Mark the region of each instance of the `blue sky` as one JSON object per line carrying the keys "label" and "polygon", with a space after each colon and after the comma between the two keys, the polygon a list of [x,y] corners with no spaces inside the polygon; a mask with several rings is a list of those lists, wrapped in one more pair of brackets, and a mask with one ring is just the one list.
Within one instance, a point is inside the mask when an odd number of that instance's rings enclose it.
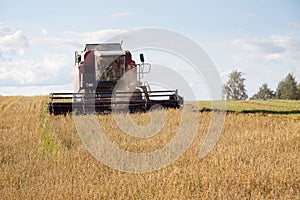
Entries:
{"label": "blue sky", "polygon": [[267,82],[272,89],[276,89],[277,84],[289,73],[293,73],[297,80],[300,81],[300,1],[295,0],[277,1],[279,0],[252,1],[248,0],[236,1],[231,0],[227,1],[155,1],[128,0],[118,1],[55,1],[30,1],[0,0],[0,95],[23,95],[46,94],[51,91],[72,91],[72,82],[71,73],[74,51],[83,49],[84,43],[101,42],[122,31],[146,27],[156,27],[174,30],[187,36],[199,44],[213,61],[224,83],[229,73],[235,68],[245,73],[246,85],[249,96],[253,95],[263,83]]}

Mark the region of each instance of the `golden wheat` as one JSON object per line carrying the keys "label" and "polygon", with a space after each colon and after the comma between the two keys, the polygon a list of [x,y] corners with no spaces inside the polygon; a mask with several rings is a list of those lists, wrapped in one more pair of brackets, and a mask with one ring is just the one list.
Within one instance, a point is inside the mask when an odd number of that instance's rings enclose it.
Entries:
{"label": "golden wheat", "polygon": [[[72,116],[51,116],[45,113],[44,109],[46,97],[0,97],[0,193],[1,199],[164,199],[300,199],[300,120],[278,115],[246,114],[227,114],[223,131],[219,141],[213,151],[206,158],[199,160],[198,154],[209,124],[211,113],[199,113],[200,119],[198,134],[188,150],[177,160],[167,167],[150,173],[136,174],[124,173],[110,168],[97,161],[85,148],[76,131]],[[98,116],[99,122],[106,132],[108,138],[121,148],[136,152],[148,152],[160,148],[169,142],[176,132],[179,124],[180,110],[168,110],[166,125],[160,134],[148,139],[137,139],[122,133],[118,128],[110,114]],[[148,113],[139,113],[131,115],[136,124],[145,125],[149,123],[150,118]]]}

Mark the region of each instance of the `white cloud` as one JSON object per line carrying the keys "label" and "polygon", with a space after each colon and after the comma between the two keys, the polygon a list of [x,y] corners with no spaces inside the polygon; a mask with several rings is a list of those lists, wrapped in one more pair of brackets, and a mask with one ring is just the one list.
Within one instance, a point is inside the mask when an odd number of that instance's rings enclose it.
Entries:
{"label": "white cloud", "polygon": [[[49,73],[54,75],[58,73],[64,72],[65,71],[64,68],[65,68],[67,63],[70,63],[70,59],[69,61],[70,56],[64,55],[52,55],[48,56],[45,56],[43,63],[43,67],[45,71]],[[71,70],[71,65],[70,68]]]}
{"label": "white cloud", "polygon": [[96,43],[103,42],[106,40],[107,40],[113,36],[121,33],[123,31],[119,29],[109,29],[105,30],[101,30],[88,32],[77,33],[74,33],[72,34],[77,36],[80,42],[84,44],[89,43]]}
{"label": "white cloud", "polygon": [[[56,84],[62,84],[67,82],[71,82],[72,55],[54,54],[53,55],[49,54],[38,56],[34,59],[31,60],[24,56],[25,51],[32,51],[32,44],[37,44],[38,50],[45,49],[45,43],[38,44],[37,40],[33,39],[29,40],[23,33],[21,30],[16,31],[14,32],[8,27],[3,24],[0,24],[0,82],[1,88],[11,86],[15,87],[19,86]],[[49,50],[52,47],[46,46]],[[66,48],[66,46],[61,46],[61,48]],[[70,74],[68,79],[66,74]]]}
{"label": "white cloud", "polygon": [[114,13],[110,16],[115,19],[119,18],[123,18],[135,15],[133,12],[116,12],[118,13]]}
{"label": "white cloud", "polygon": [[235,39],[230,42],[230,46],[234,49],[235,53],[234,56],[235,60],[254,60],[252,59],[263,61],[272,60],[281,61],[284,63],[293,63],[299,66],[300,62],[299,58],[300,54],[300,39],[288,36],[273,35],[268,38],[239,38]]}
{"label": "white cloud", "polygon": [[28,39],[21,30],[15,31],[17,32],[12,32],[9,28],[2,23],[0,23],[0,60],[9,60],[13,58],[16,54],[23,55],[25,50],[28,46],[29,41]]}
{"label": "white cloud", "polygon": [[287,25],[292,28],[296,29],[300,29],[300,24],[295,22],[288,22]]}
{"label": "white cloud", "polygon": [[55,85],[49,85],[29,86],[25,86],[21,87],[13,86],[8,86],[0,87],[0,95],[5,96],[15,96],[20,95],[24,96],[41,95],[47,95],[52,92],[73,92],[73,86],[70,82],[69,84]]}
{"label": "white cloud", "polygon": [[5,85],[12,85],[16,83],[20,84],[24,84],[31,83],[35,82],[39,75],[32,72],[39,67],[37,63],[30,61],[15,61],[13,62],[0,62],[1,68],[0,82],[2,86]]}
{"label": "white cloud", "polygon": [[46,36],[47,34],[48,36],[48,30],[44,28],[43,30],[42,28],[42,34]]}
{"label": "white cloud", "polygon": [[78,41],[74,38],[57,38],[45,37],[43,38],[34,38],[30,40],[29,45],[41,48],[45,48],[52,49],[50,48],[59,49],[74,49],[74,47],[78,46]]}
{"label": "white cloud", "polygon": [[47,46],[48,48],[63,49],[70,49],[75,51],[75,50],[79,48],[83,49],[85,44],[90,43],[99,43],[103,42],[108,39],[114,35],[116,35],[122,32],[121,30],[117,29],[108,29],[104,30],[100,30],[87,32],[69,32],[63,37],[52,37],[34,38],[30,40],[30,45],[35,46]]}
{"label": "white cloud", "polygon": [[[65,55],[48,55],[50,56],[45,56],[43,61],[39,62],[26,60],[6,62],[0,62],[0,66],[2,66],[0,69],[0,85],[13,86],[18,86],[27,85],[34,84],[32,85],[51,84],[60,84],[70,82],[71,78],[71,73],[72,65],[70,64],[69,57]],[[70,74],[70,77],[66,77],[67,74]]]}
{"label": "white cloud", "polygon": [[298,38],[288,36],[284,36],[272,35],[270,38],[271,41],[275,44],[279,46],[287,51],[300,51],[300,39]]}
{"label": "white cloud", "polygon": [[266,38],[238,38],[231,41],[231,45],[240,51],[249,53],[251,52],[270,53],[283,52],[285,49],[280,45],[277,43],[275,38],[271,39],[273,38],[264,39]]}
{"label": "white cloud", "polygon": [[8,35],[12,33],[10,29],[2,23],[0,21],[0,37],[2,37]]}
{"label": "white cloud", "polygon": [[251,19],[256,17],[257,16],[253,13],[245,13],[244,15],[243,13],[241,17],[247,19]]}
{"label": "white cloud", "polygon": [[282,55],[278,53],[272,53],[267,55],[264,57],[268,60],[280,60],[282,57]]}

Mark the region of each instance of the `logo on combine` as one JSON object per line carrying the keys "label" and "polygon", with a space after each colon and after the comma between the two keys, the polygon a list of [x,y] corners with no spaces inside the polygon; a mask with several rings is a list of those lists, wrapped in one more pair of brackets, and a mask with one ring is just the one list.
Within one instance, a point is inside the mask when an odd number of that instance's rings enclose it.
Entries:
{"label": "logo on combine", "polygon": [[[199,153],[199,158],[204,158],[215,146],[221,133],[225,118],[225,102],[221,101],[222,93],[222,84],[221,79],[213,63],[199,45],[183,35],[169,30],[145,28],[122,33],[101,44],[87,44],[82,53],[75,52],[75,63],[73,76],[76,93],[68,94],[53,93],[52,98],[48,105],[49,112],[55,114],[61,114],[72,111],[78,133],[88,151],[102,163],[114,169],[126,172],[137,173],[150,172],[164,167],[172,163],[186,151],[197,134],[200,118],[196,101],[183,102],[183,95],[195,100],[197,95],[189,80],[180,73],[183,69],[174,69],[171,62],[169,66],[145,62],[144,54],[139,53],[140,62],[131,59],[136,52],[146,51],[157,52],[178,58],[189,66],[189,73],[193,74],[193,78],[202,80],[210,94],[212,108],[210,124]],[[110,140],[106,133],[110,131],[100,125],[98,116],[93,113],[112,113],[114,122],[120,131],[130,137],[142,140],[152,138],[160,134],[162,130],[169,127],[165,126],[176,126],[176,132],[171,140],[161,148],[155,149],[149,152],[134,152],[120,148],[117,144]],[[150,122],[143,126],[135,122],[130,113],[147,111],[150,116]],[[170,115],[166,109],[179,109],[180,116],[177,124],[168,123]],[[56,98],[70,98],[72,102],[55,101]],[[153,72],[150,82],[145,78]]]}

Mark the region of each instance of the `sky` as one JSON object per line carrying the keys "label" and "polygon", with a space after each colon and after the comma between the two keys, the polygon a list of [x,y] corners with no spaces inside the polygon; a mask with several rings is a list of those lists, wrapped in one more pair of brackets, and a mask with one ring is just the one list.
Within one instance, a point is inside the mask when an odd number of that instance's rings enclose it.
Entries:
{"label": "sky", "polygon": [[[100,43],[117,34],[135,29],[153,27],[175,31],[186,36],[201,46],[213,62],[223,82],[227,82],[229,73],[233,70],[238,70],[244,73],[246,89],[249,97],[253,95],[263,83],[267,83],[271,89],[275,90],[279,82],[289,73],[293,74],[300,83],[300,0],[274,0],[254,1],[246,0],[236,1],[232,0],[224,1],[219,0],[201,1],[166,1],[116,0],[104,1],[100,0],[80,1],[61,0],[43,1],[32,1],[0,0],[0,95],[45,95],[51,92],[73,92],[72,75],[72,66],[74,62],[74,51],[83,49],[86,43]],[[193,80],[192,73],[186,70],[185,77],[193,89],[201,88],[202,81]],[[163,61],[163,56],[146,52],[150,55],[145,55],[148,62],[158,64]],[[179,72],[185,70],[183,65],[176,68]],[[206,95],[197,97],[205,99]]]}

